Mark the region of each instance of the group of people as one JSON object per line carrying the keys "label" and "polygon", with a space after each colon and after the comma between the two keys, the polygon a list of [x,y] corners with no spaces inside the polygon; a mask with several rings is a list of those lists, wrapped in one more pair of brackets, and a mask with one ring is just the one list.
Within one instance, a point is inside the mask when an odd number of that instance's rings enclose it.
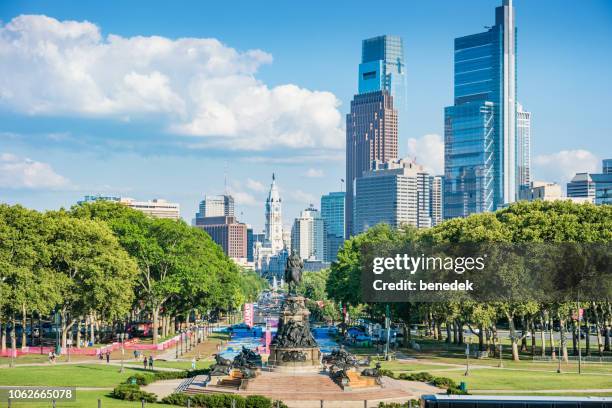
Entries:
{"label": "group of people", "polygon": [[152,370],[154,369],[154,359],[152,355],[151,354],[148,358],[148,360],[146,356],[144,356],[143,361],[143,365],[145,370],[149,369]]}

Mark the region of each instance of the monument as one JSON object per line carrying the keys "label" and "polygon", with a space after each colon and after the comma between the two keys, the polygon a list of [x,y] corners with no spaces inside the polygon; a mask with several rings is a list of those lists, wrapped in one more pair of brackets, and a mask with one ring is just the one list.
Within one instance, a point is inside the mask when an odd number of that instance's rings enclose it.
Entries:
{"label": "monument", "polygon": [[287,259],[284,278],[289,287],[287,297],[283,305],[279,321],[278,331],[270,346],[270,355],[267,364],[276,371],[318,371],[321,365],[321,353],[310,329],[309,320],[310,313],[306,307],[304,297],[297,295],[296,288],[301,281],[303,262],[297,253],[293,252]]}

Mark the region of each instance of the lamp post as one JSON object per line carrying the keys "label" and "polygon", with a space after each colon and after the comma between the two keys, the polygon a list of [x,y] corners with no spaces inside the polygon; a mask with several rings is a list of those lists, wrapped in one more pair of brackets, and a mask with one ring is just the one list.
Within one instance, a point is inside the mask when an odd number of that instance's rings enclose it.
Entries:
{"label": "lamp post", "polygon": [[179,333],[179,338],[176,342],[175,344],[176,348],[176,359],[180,358],[179,357],[179,347],[180,339],[180,335]]}
{"label": "lamp post", "polygon": [[502,355],[503,347],[501,342],[500,340],[499,349],[499,368],[503,368],[503,364]]}
{"label": "lamp post", "polygon": [[180,354],[182,357],[183,353],[183,329],[181,329],[180,332],[179,336],[180,350]]}
{"label": "lamp post", "polygon": [[558,352],[557,353],[558,364],[557,373],[561,373],[561,358],[560,354],[561,352],[560,347],[560,343],[557,347]]}
{"label": "lamp post", "polygon": [[464,374],[464,376],[468,376],[469,374],[469,359],[470,351],[471,335],[468,339],[468,343],[466,345],[466,370]]}

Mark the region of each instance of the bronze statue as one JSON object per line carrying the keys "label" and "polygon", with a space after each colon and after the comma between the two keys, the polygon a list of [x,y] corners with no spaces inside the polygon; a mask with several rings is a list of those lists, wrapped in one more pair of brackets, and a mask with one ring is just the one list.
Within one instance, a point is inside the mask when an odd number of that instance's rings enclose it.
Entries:
{"label": "bronze statue", "polygon": [[304,265],[302,260],[295,250],[291,252],[293,253],[288,257],[286,264],[285,274],[284,278],[289,287],[289,294],[295,294],[296,288],[299,284],[301,280],[302,270]]}

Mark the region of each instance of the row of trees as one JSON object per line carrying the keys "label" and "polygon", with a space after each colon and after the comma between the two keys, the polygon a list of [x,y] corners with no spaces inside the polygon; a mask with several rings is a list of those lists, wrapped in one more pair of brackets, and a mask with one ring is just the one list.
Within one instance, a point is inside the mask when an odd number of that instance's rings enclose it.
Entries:
{"label": "row of trees", "polygon": [[[531,203],[521,202],[494,213],[479,214],[464,218],[449,220],[433,228],[418,231],[411,228],[394,229],[380,225],[346,241],[338,256],[337,262],[333,263],[326,284],[326,295],[335,301],[361,308],[372,318],[383,316],[385,304],[362,302],[361,276],[362,248],[366,245],[391,243],[395,244],[414,241],[442,244],[485,242],[523,243],[532,242],[574,242],[607,243],[612,242],[612,206],[579,205],[563,201],[547,202],[537,201]],[[585,309],[584,322],[586,326],[593,325],[597,328],[597,352],[610,351],[612,330],[612,294],[597,302],[568,302],[562,301],[544,304],[533,301],[502,300],[483,303],[449,297],[446,301],[431,303],[392,303],[393,315],[407,326],[414,322],[425,322],[428,331],[434,338],[462,344],[465,327],[478,338],[479,349],[495,353],[499,340],[498,331],[501,324],[507,324],[512,342],[512,355],[515,360],[519,360],[519,348],[527,349],[527,336],[533,332],[531,351],[535,353],[535,327],[539,327],[542,341],[541,354],[547,353],[544,330],[549,329],[549,345],[553,351],[555,346],[552,334],[553,327],[558,326],[561,332],[560,347],[563,358],[568,359],[566,328],[574,328],[574,349],[579,330],[573,317],[578,307]],[[409,339],[410,331],[406,330],[405,339]],[[609,282],[598,282],[609,286]]]}
{"label": "row of trees", "polygon": [[[63,347],[75,328],[86,321],[93,341],[95,328],[106,323],[118,331],[129,320],[147,319],[151,321],[154,341],[173,332],[179,319],[189,323],[213,311],[235,310],[245,302],[254,300],[266,284],[253,273],[240,270],[204,232],[181,221],[151,218],[140,212],[118,204],[100,201],[76,206],[71,209],[41,213],[18,206],[0,205],[0,324],[2,328],[2,347],[6,346],[7,327],[20,322],[23,329],[21,345],[26,346],[26,320],[36,315],[39,319],[55,313],[61,317],[61,339]],[[12,348],[17,340],[12,335]]]}

